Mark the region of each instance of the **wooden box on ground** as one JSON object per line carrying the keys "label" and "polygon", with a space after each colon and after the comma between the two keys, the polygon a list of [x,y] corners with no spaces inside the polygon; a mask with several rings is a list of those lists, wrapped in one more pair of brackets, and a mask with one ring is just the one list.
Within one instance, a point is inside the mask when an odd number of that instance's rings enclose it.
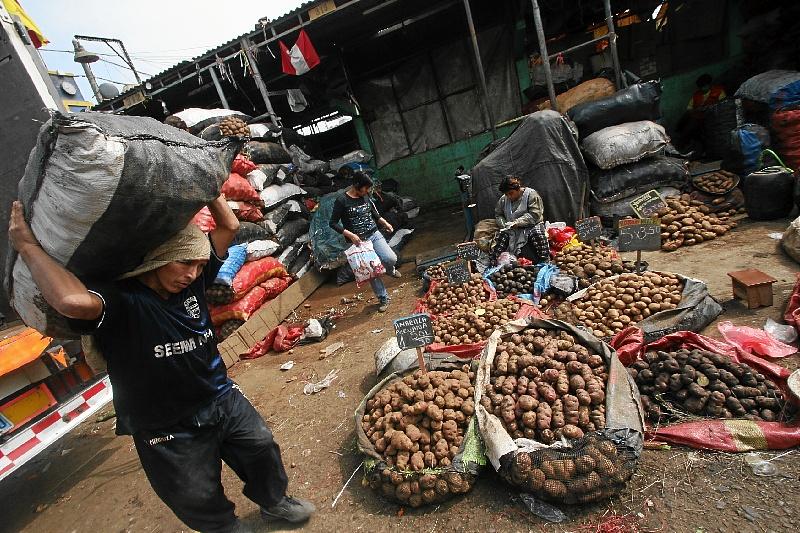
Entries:
{"label": "wooden box on ground", "polygon": [[278,296],[264,305],[239,328],[218,346],[222,358],[228,368],[240,360],[240,354],[245,353],[255,344],[263,339],[267,333],[280,324],[324,282],[327,275],[311,269]]}
{"label": "wooden box on ground", "polygon": [[773,295],[772,284],[778,280],[756,269],[748,269],[740,271],[730,272],[728,274],[732,279],[733,298],[739,298],[745,301],[750,309],[766,306],[772,306],[773,302]]}

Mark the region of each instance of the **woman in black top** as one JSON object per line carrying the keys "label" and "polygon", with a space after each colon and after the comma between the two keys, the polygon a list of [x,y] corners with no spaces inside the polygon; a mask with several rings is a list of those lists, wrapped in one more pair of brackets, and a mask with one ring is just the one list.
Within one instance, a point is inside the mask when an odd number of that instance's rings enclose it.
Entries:
{"label": "woman in black top", "polygon": [[[353,185],[337,197],[334,203],[331,217],[329,226],[357,246],[363,241],[371,242],[376,253],[389,274],[394,277],[399,278],[400,274],[395,268],[397,258],[376,225],[381,224],[390,234],[395,230],[385,219],[381,217],[369,196],[370,189],[373,184],[372,179],[364,173],[356,172],[353,178]],[[378,312],[385,312],[388,308],[390,297],[380,277],[369,279],[372,288],[379,301]]]}

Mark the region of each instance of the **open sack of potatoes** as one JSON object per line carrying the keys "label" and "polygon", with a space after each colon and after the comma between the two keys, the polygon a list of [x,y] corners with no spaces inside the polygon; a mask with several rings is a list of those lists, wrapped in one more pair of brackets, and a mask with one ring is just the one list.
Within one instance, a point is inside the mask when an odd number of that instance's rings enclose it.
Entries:
{"label": "open sack of potatoes", "polygon": [[462,361],[450,359],[445,361],[431,361],[427,374],[418,369],[389,375],[370,390],[355,412],[356,432],[359,450],[365,455],[365,483],[389,500],[414,507],[444,501],[453,495],[466,493],[471,489],[481,465],[485,464],[485,458],[474,418],[474,371]]}
{"label": "open sack of potatoes", "polygon": [[636,386],[612,349],[594,336],[564,322],[538,319],[519,319],[497,330],[490,338],[480,360],[475,387],[476,418],[489,460],[504,480],[517,488],[543,499],[559,503],[582,503],[600,500],[619,493],[633,474],[643,446],[643,412]]}
{"label": "open sack of potatoes", "polygon": [[572,304],[579,323],[599,338],[609,339],[627,327],[635,325],[643,330],[646,342],[652,342],[664,335],[678,331],[700,331],[722,313],[722,307],[709,293],[706,285],[703,281],[667,272],[650,271],[639,274],[628,273],[601,280],[569,297],[568,301]]}

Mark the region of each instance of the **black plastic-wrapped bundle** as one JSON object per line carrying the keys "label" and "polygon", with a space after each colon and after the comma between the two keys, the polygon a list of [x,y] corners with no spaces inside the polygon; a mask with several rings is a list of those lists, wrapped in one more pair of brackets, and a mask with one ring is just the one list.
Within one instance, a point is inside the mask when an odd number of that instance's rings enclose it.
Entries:
{"label": "black plastic-wrapped bundle", "polygon": [[617,92],[613,95],[602,99],[577,105],[567,112],[567,116],[576,124],[580,138],[583,138],[606,127],[643,120],[657,120],[660,116],[660,99],[662,90],[659,81],[650,81],[639,83]]}

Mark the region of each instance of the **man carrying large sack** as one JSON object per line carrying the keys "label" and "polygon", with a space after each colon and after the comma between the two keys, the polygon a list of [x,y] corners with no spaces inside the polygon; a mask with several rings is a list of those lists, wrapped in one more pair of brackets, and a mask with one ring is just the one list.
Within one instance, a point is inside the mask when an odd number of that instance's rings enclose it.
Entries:
{"label": "man carrying large sack", "polygon": [[113,388],[118,434],[132,434],[142,466],[155,492],[189,528],[205,532],[239,532],[248,530],[234,515],[234,504],[225,497],[221,480],[221,460],[225,461],[244,482],[244,494],[260,506],[264,520],[282,519],[292,522],[306,521],[316,508],[310,502],[285,496],[288,482],[277,444],[262,417],[229,378],[218,351],[205,296],[206,281],[214,279],[222,263],[218,251],[226,252],[240,225],[222,195],[208,205],[217,226],[208,237],[192,224],[146,255],[142,264],[116,281],[100,283],[80,280],[44,251],[25,220],[21,202],[14,202],[9,227],[9,240],[30,271],[42,295],[55,310],[69,319],[72,329],[92,336],[91,347],[102,352]]}

